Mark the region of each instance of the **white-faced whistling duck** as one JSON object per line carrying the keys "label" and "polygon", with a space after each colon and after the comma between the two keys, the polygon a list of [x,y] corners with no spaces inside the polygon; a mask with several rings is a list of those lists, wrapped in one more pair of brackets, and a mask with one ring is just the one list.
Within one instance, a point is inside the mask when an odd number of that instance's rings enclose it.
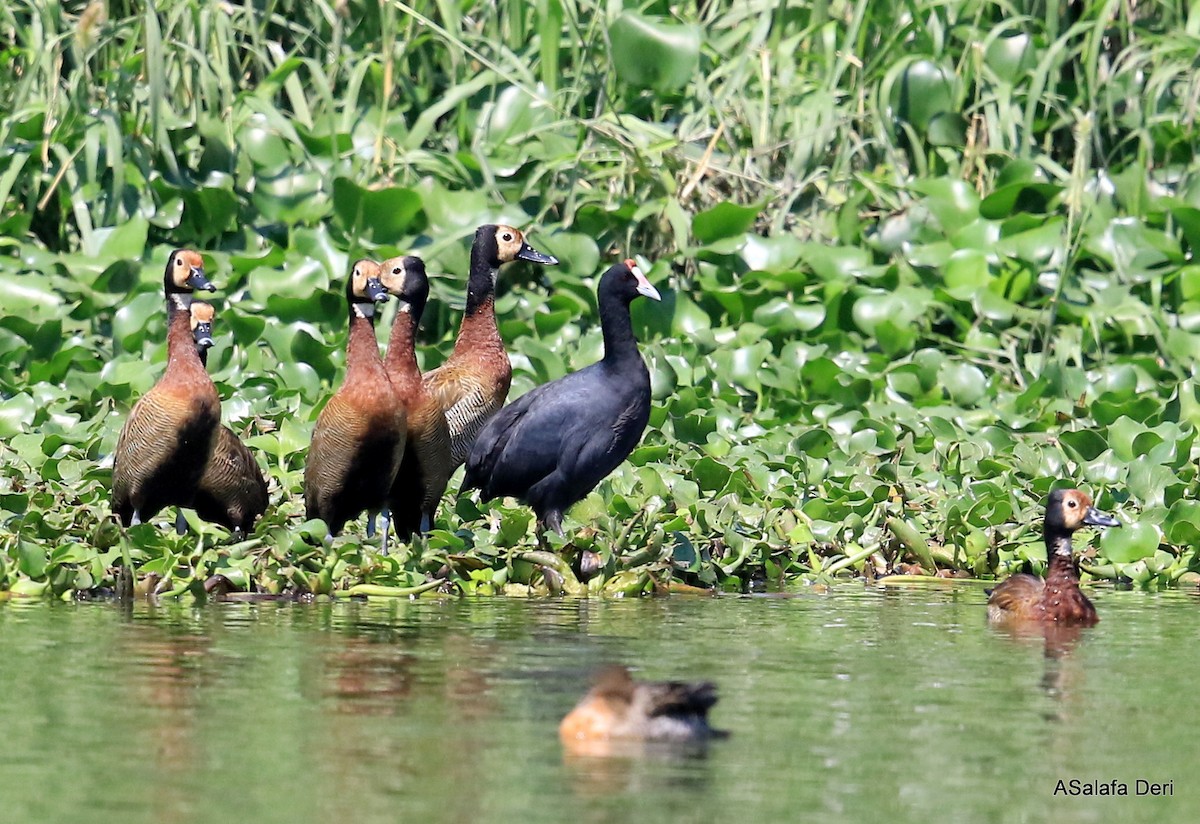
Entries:
{"label": "white-faced whistling duck", "polygon": [[1049,562],[1045,580],[1023,573],[1011,576],[992,590],[988,600],[988,615],[990,621],[1023,621],[1056,622],[1090,626],[1099,620],[1094,606],[1080,589],[1078,572],[1072,546],[1072,534],[1085,525],[1108,527],[1121,525],[1116,519],[1094,508],[1089,497],[1078,489],[1059,489],[1052,491],[1048,499],[1044,524],[1044,537]]}
{"label": "white-faced whistling duck", "polygon": [[215,290],[205,276],[202,258],[195,251],[179,249],[171,252],[163,278],[168,314],[168,362],[166,370],[154,387],[135,404],[120,434],[114,457],[112,506],[124,527],[146,522],[167,506],[191,506],[196,490],[215,445],[219,426],[220,406],[218,394],[201,361],[193,338],[190,309],[194,289]]}
{"label": "white-faced whistling duck", "polygon": [[477,228],[472,248],[466,307],[453,351],[444,364],[424,375],[425,386],[437,396],[447,420],[451,438],[451,473],[465,461],[477,433],[487,419],[503,405],[511,385],[511,365],[497,326],[494,307],[496,283],[500,265],[519,259],[548,265],[557,264],[558,260],[529,246],[521,232],[510,226],[489,224]]}
{"label": "white-faced whistling duck", "polygon": [[[340,533],[345,523],[365,511],[368,515],[368,536],[374,536],[374,515],[384,508],[405,447],[406,415],[383,365],[374,331],[375,303],[388,300],[388,292],[381,282],[379,264],[361,259],[354,264],[346,289],[350,317],[346,361],[346,374],[342,384],[322,410],[315,425],[303,477],[307,517],[325,520],[332,536]],[[387,533],[382,538],[382,551],[387,552]]]}
{"label": "white-faced whistling duck", "polygon": [[[235,540],[240,540],[253,531],[255,520],[265,512],[268,502],[268,487],[261,470],[250,451],[236,434],[227,426],[221,425],[218,431],[216,445],[197,488],[193,506],[201,519],[218,524],[230,530]],[[215,312],[211,305],[200,301],[194,301],[191,306],[193,336],[202,363],[207,365],[207,351],[213,346],[212,329]]]}
{"label": "white-faced whistling duck", "polygon": [[389,377],[407,412],[407,435],[404,455],[389,496],[388,507],[399,538],[405,541],[430,529],[439,503],[444,493],[451,471],[449,427],[438,400],[425,386],[418,366],[415,345],[416,333],[429,295],[429,284],[423,262],[418,256],[389,258],[380,265],[383,285],[401,302],[394,321],[384,362]]}

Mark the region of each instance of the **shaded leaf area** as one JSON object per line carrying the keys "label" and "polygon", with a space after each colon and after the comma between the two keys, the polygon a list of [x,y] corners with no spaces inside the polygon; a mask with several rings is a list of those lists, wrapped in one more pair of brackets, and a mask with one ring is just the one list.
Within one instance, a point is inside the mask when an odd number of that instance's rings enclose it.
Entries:
{"label": "shaded leaf area", "polygon": [[[227,588],[276,592],[414,594],[434,582],[466,592],[641,592],[681,585],[735,590],[832,575],[916,571],[985,576],[1044,569],[1039,504],[1055,482],[1080,484],[1134,528],[1107,531],[1083,560],[1090,576],[1154,587],[1197,579],[1197,362],[1200,351],[1200,196],[1194,154],[1195,20],[1183,9],[1086,3],[1024,17],[997,3],[811,4],[596,5],[591,3],[273,3],[266,9],[172,1],[149,11],[130,4],[14,4],[0,12],[9,82],[0,95],[0,587],[31,595],[112,587],[120,537],[107,513],[111,454],[124,416],[166,362],[160,276],[171,246],[199,247],[220,292],[211,368],[226,418],[269,471],[272,505],[250,541],[228,546],[223,532],[193,520],[185,538],[152,524],[130,531],[133,560],[161,592],[196,593],[218,572]],[[655,406],[643,445],[567,517],[568,538],[538,544],[528,509],[450,494],[427,541],[383,559],[357,524],[328,547],[321,523],[305,521],[299,487],[313,420],[343,374],[345,331],[343,277],[354,257],[421,253],[434,277],[420,360],[429,369],[449,353],[463,300],[468,238],[480,222],[518,224],[563,265],[505,269],[496,306],[515,369],[512,397],[600,357],[595,278],[612,260],[637,255],[664,301],[635,303],[634,321],[652,371]]]}

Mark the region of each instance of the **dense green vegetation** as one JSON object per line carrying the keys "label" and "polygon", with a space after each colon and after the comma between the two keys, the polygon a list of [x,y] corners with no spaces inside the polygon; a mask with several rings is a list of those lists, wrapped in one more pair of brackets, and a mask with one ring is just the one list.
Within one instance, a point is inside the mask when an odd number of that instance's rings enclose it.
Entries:
{"label": "dense green vegetation", "polygon": [[[361,584],[410,588],[446,576],[465,592],[578,589],[568,565],[581,548],[599,552],[605,570],[584,587],[631,593],[673,581],[732,589],[799,576],[946,569],[987,576],[1045,562],[1036,526],[1044,493],[1060,478],[1082,484],[1133,528],[1107,531],[1086,571],[1153,587],[1196,578],[1200,331],[1200,178],[1195,155],[1200,17],[1180,3],[1048,2],[1033,14],[984,0],[779,3],[595,3],[590,0],[385,2],[268,0],[247,4],[16,1],[0,9],[0,211],[0,588],[56,594],[108,584],[119,551],[107,501],[112,449],[128,406],[154,383],[165,359],[160,271],[172,246],[202,249],[218,291],[217,345],[209,359],[228,419],[270,468],[273,503],[252,540],[229,547],[222,530],[197,523],[184,539],[152,524],[132,530],[135,563],[181,593],[220,570],[238,587],[325,592]],[[339,379],[345,326],[341,284],[352,258],[416,251],[435,275],[422,362],[437,365],[453,343],[473,227],[499,218],[521,227],[562,266],[506,269],[497,310],[515,367],[513,396],[599,357],[593,283],[611,260],[636,254],[665,300],[635,304],[635,320],[655,381],[652,426],[631,460],[570,514],[567,539],[539,549],[527,508],[450,495],[425,546],[380,559],[356,527],[326,550],[320,523],[304,523],[299,483],[313,419]]]}

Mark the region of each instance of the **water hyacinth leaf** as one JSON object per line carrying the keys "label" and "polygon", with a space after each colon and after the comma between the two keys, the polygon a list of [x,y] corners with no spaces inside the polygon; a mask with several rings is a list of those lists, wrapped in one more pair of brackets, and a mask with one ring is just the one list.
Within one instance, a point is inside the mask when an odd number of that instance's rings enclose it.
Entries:
{"label": "water hyacinth leaf", "polygon": [[1050,264],[1061,251],[1064,243],[1063,233],[1065,229],[1065,222],[1060,218],[1055,217],[1038,223],[1030,228],[1012,227],[1019,229],[1010,234],[1002,228],[1002,235],[996,246],[997,250],[1026,262],[1039,266]]}
{"label": "water hyacinth leaf", "polygon": [[1179,225],[1185,239],[1194,253],[1200,250],[1200,209],[1193,206],[1177,207],[1170,210],[1170,214]]}
{"label": "water hyacinth leaf", "polygon": [[960,363],[946,366],[938,373],[940,381],[953,401],[961,406],[973,406],[987,395],[987,379],[982,370],[972,364]]}
{"label": "water hyacinth leaf", "polygon": [[334,212],[345,231],[362,233],[369,239],[377,243],[393,242],[404,233],[418,227],[418,221],[422,208],[422,198],[418,192],[409,188],[393,187],[373,190],[367,189],[344,177],[337,177],[333,183],[333,196]]}
{"label": "water hyacinth leaf", "polygon": [[144,252],[150,223],[140,215],[134,215],[120,225],[106,229],[96,230],[95,237],[99,244],[98,256],[102,258],[121,258],[133,260],[139,259]]}
{"label": "water hyacinth leaf", "polygon": [[280,135],[269,128],[265,117],[258,116],[251,119],[241,131],[237,143],[255,165],[267,169],[277,169],[291,162],[291,155],[288,145]]}
{"label": "water hyacinth leaf", "polygon": [[579,277],[594,275],[601,269],[601,260],[600,251],[594,239],[582,233],[566,232],[541,234],[531,242],[540,249],[555,256],[560,262],[556,267],[546,267],[547,275],[553,279],[558,279],[563,273]]}
{"label": "water hyacinth leaf", "polygon": [[61,311],[62,299],[43,278],[33,274],[18,274],[0,271],[0,306],[4,307],[5,312],[28,316],[32,314],[47,314]]}
{"label": "water hyacinth leaf", "polygon": [[183,191],[184,210],[182,220],[189,234],[198,238],[211,239],[232,229],[238,214],[239,202],[232,190],[232,182],[228,176],[221,173],[212,173],[203,185]]}
{"label": "water hyacinth leaf", "polygon": [[315,398],[320,388],[320,378],[315,369],[306,363],[284,362],[279,365],[278,372],[282,385],[288,389],[300,392],[303,397],[310,400]]}
{"label": "water hyacinth leaf", "polygon": [[956,250],[945,264],[944,275],[947,288],[955,297],[973,295],[979,290],[987,286],[992,279],[987,255],[983,252],[970,249]]}
{"label": "water hyacinth leaf", "polygon": [[750,269],[767,271],[777,274],[791,269],[799,262],[802,251],[801,241],[790,234],[764,237],[754,234],[747,234],[739,254]]}
{"label": "water hyacinth leaf", "polygon": [[1111,561],[1119,563],[1130,563],[1151,556],[1158,550],[1160,540],[1159,531],[1154,525],[1146,523],[1132,523],[1116,529],[1105,529],[1100,538],[1100,550],[1103,556]]}
{"label": "water hyacinth leaf", "polygon": [[254,205],[266,219],[300,225],[311,224],[325,217],[331,210],[330,200],[322,191],[323,181],[321,175],[285,169],[274,175],[260,177],[259,182],[251,196]]}
{"label": "water hyacinth leaf", "polygon": [[1200,545],[1200,502],[1185,500],[1181,500],[1172,505],[1162,526],[1165,537],[1172,543],[1177,545],[1195,547]]}
{"label": "water hyacinth leaf", "polygon": [[801,259],[813,269],[822,280],[833,280],[863,277],[873,272],[874,268],[869,250],[858,247],[840,247],[807,243],[801,248]]}
{"label": "water hyacinth leaf", "polygon": [[36,401],[28,393],[21,393],[0,401],[0,437],[8,438],[25,431],[32,426],[37,405]]}
{"label": "water hyacinth leaf", "polygon": [[653,89],[660,92],[674,92],[683,88],[692,78],[698,68],[701,44],[701,29],[697,25],[672,23],[665,19],[643,15],[628,11],[621,14],[609,28],[609,37],[612,43],[612,62],[621,81],[635,87]]}
{"label": "water hyacinth leaf", "polygon": [[17,540],[18,566],[21,573],[29,578],[35,579],[44,577],[47,572],[49,558],[46,549],[31,541],[22,538]]}
{"label": "water hyacinth leaf", "polygon": [[955,105],[955,76],[953,70],[930,59],[920,58],[908,61],[902,68],[898,77],[885,80],[890,86],[890,103],[896,117],[910,124],[920,132],[925,132],[937,115],[953,112]]}
{"label": "water hyacinth leaf", "polygon": [[[668,303],[668,293],[662,293],[664,310],[670,309],[672,321],[668,331],[678,335],[692,335],[712,327],[712,321],[708,314],[686,293],[673,291],[669,293],[672,300]],[[652,301],[638,301],[634,306],[635,324],[640,316],[651,317],[657,314]]]}
{"label": "water hyacinth leaf", "polygon": [[694,216],[692,224],[692,232],[700,243],[710,243],[726,238],[738,236],[749,230],[760,212],[760,206],[741,206],[728,202],[723,202]]}
{"label": "water hyacinth leaf", "polygon": [[770,329],[786,332],[810,331],[820,326],[825,317],[825,308],[817,304],[798,304],[778,297],[756,309],[753,316],[754,322]]}
{"label": "water hyacinth leaf", "polygon": [[928,140],[931,146],[961,147],[966,141],[966,125],[961,115],[956,112],[939,112],[932,117],[926,130]]}
{"label": "water hyacinth leaf", "polygon": [[251,298],[265,305],[272,297],[279,296],[295,299],[302,299],[312,295],[316,291],[330,288],[329,277],[323,269],[310,260],[298,265],[294,264],[280,268],[270,267],[259,267],[250,272],[248,279]]}
{"label": "water hyacinth leaf", "polygon": [[1007,83],[1015,85],[1026,77],[1026,73],[1036,64],[1038,57],[1036,48],[1030,35],[1025,33],[1007,33],[991,40],[986,49],[984,58],[988,68],[995,73],[998,78]]}
{"label": "water hyacinth leaf", "polygon": [[[526,133],[549,121],[552,117],[552,112],[541,99],[534,97],[518,86],[509,85],[502,90],[488,113],[487,121],[487,137],[490,142],[498,144],[506,142]],[[539,91],[545,92],[545,88],[540,86]]]}
{"label": "water hyacinth leaf", "polygon": [[925,195],[923,203],[933,214],[944,232],[948,235],[957,233],[978,219],[980,198],[976,190],[964,180],[951,178],[932,178],[915,181],[914,186],[915,190]]}
{"label": "water hyacinth leaf", "polygon": [[1108,444],[1102,435],[1090,429],[1061,433],[1058,437],[1061,443],[1077,456],[1081,460],[1087,462],[1094,461],[1108,448]]}
{"label": "water hyacinth leaf", "polygon": [[113,316],[112,333],[115,345],[120,350],[130,352],[140,352],[147,335],[149,323],[153,317],[163,316],[165,325],[165,305],[161,293],[142,293],[127,301]]}
{"label": "water hyacinth leaf", "polygon": [[1050,209],[1050,205],[1063,190],[1060,185],[1029,180],[1020,180],[998,188],[986,197],[980,204],[980,213],[983,217],[994,220],[1002,219],[1020,213],[1047,213]]}

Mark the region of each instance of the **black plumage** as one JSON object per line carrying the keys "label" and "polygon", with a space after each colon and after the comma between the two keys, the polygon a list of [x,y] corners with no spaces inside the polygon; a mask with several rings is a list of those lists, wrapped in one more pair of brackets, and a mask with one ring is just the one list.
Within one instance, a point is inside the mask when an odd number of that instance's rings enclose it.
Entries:
{"label": "black plumage", "polygon": [[600,279],[598,300],[605,351],[602,360],[570,375],[535,388],[495,414],[480,431],[467,460],[463,489],[479,488],[483,500],[512,495],[532,505],[542,526],[562,533],[561,521],[566,509],[583,498],[630,454],[647,426],[650,407],[650,377],[633,332],[629,305],[639,294],[658,300],[660,295],[630,259],[611,267]]}

